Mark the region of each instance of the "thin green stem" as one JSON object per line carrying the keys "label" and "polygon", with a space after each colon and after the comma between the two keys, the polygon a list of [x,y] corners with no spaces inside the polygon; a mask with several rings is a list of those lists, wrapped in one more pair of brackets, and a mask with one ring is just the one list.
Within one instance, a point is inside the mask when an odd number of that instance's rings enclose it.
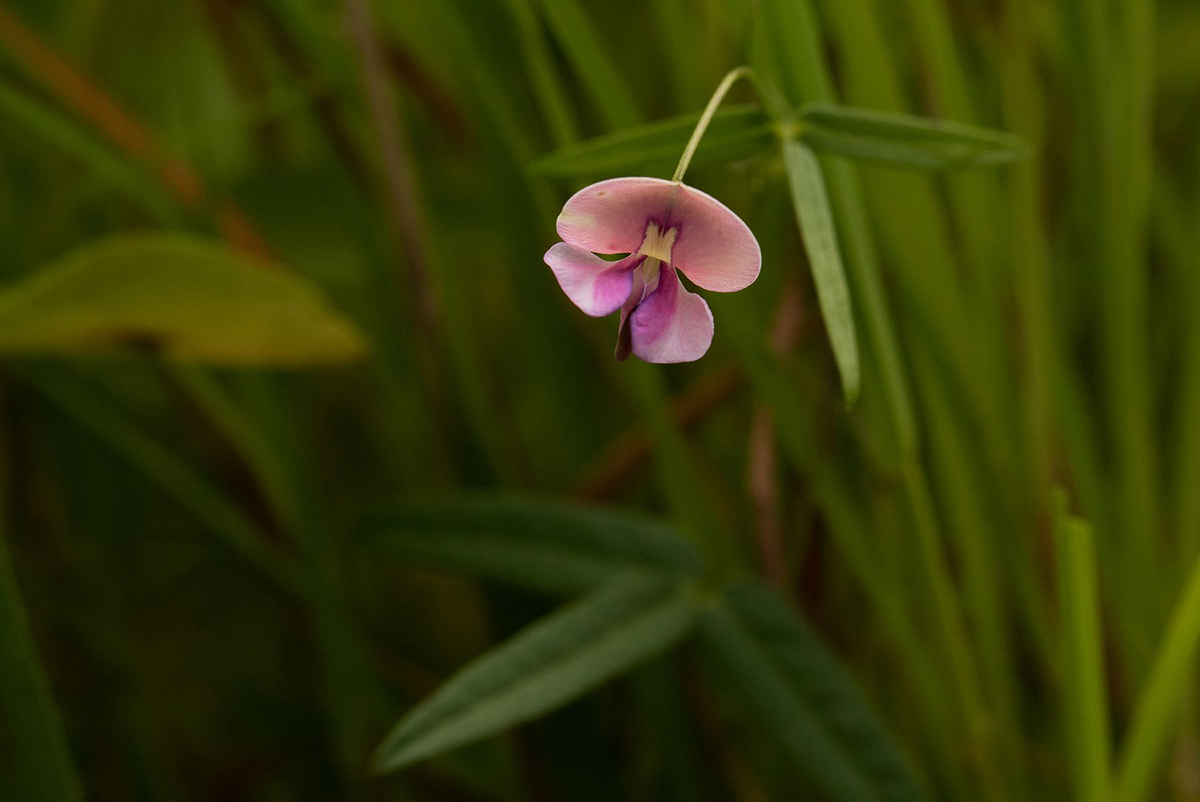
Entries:
{"label": "thin green stem", "polygon": [[740,66],[727,73],[714,92],[702,114],[687,144],[677,167],[672,177],[671,181],[682,181],[684,175],[705,132],[723,99],[735,82],[742,78],[753,80],[753,72],[748,66]]}

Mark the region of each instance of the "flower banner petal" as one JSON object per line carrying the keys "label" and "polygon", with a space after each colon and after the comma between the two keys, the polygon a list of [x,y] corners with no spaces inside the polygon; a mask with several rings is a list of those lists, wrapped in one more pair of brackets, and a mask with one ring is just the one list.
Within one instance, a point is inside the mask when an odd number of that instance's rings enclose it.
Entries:
{"label": "flower banner petal", "polygon": [[598,182],[582,189],[568,200],[557,220],[557,231],[565,242],[597,253],[633,253],[638,251],[644,239],[648,224],[651,220],[662,221],[682,185],[662,179],[643,177],[621,177]]}
{"label": "flower banner petal", "polygon": [[671,210],[668,225],[679,228],[671,255],[671,263],[702,289],[720,292],[731,292],[743,289],[755,281],[760,271],[761,255],[759,244],[748,226],[732,211],[718,200],[696,189],[683,185],[682,190]]}

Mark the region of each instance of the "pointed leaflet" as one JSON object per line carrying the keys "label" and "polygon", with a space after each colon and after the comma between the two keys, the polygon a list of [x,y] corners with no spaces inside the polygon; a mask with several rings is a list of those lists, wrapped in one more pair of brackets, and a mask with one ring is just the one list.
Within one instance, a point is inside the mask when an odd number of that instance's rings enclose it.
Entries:
{"label": "pointed leaflet", "polygon": [[860,388],[860,367],[853,315],[846,278],[820,164],[809,148],[793,140],[786,140],[783,145],[784,157],[795,212],[812,271],[822,314],[841,378],[846,404],[851,406],[857,399]]}
{"label": "pointed leaflet", "polygon": [[512,495],[478,495],[433,502],[412,503],[374,517],[365,525],[366,544],[371,550],[434,566],[456,570],[547,592],[568,594],[586,591],[630,569],[691,577],[700,571],[700,557],[694,548],[666,525],[639,515],[562,502]]}
{"label": "pointed leaflet", "polygon": [[698,610],[687,586],[634,574],[616,579],[591,594],[536,623],[450,678],[439,690],[408,713],[392,731],[375,754],[374,765],[381,772],[396,769],[536,718],[565,704],[625,672],[643,660],[674,645],[693,628]]}
{"label": "pointed leaflet", "polygon": [[699,633],[723,693],[728,693],[745,708],[754,726],[776,741],[798,771],[825,798],[848,802],[917,802],[928,798],[911,776],[899,752],[852,681],[804,623],[798,619],[778,596],[759,585],[742,585],[729,589],[722,605],[713,609],[702,621]]}
{"label": "pointed leaflet", "polygon": [[[540,159],[530,167],[535,173],[552,177],[652,174],[669,171],[678,161],[701,115],[694,113],[626,129],[561,148]],[[754,156],[772,146],[776,139],[773,123],[764,111],[753,105],[729,106],[717,111],[692,161],[692,165],[734,161]]]}
{"label": "pointed leaflet", "polygon": [[299,276],[253,264],[219,243],[173,232],[114,237],[89,244],[0,293],[0,353],[61,353],[76,355],[148,350],[159,355],[214,364],[246,366],[296,366],[352,360],[365,354],[365,342],[354,326],[329,306],[315,285]]}
{"label": "pointed leaflet", "polygon": [[799,134],[802,140],[818,151],[904,167],[938,170],[970,168],[1015,162],[1024,158],[1026,151],[1024,140],[1012,134],[944,120],[925,118],[896,113],[845,107],[827,103],[814,103],[801,108]]}

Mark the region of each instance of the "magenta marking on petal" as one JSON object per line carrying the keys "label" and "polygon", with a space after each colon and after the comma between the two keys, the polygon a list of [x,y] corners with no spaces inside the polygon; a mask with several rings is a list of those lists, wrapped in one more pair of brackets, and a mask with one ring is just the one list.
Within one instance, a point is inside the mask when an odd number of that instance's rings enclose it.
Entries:
{"label": "magenta marking on petal", "polygon": [[571,301],[585,313],[592,316],[605,316],[621,308],[630,296],[633,286],[633,270],[641,264],[645,257],[635,255],[616,262],[609,262],[590,252],[565,243],[556,243],[545,254],[544,260],[554,273],[560,286]]}

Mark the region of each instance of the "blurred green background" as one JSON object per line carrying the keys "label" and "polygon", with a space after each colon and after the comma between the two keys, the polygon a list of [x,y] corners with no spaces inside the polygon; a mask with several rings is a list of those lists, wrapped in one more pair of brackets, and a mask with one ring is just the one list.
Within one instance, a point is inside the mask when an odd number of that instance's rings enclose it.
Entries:
{"label": "blurred green background", "polygon": [[[0,798],[7,800],[601,800],[1200,799],[1200,726],[1194,658],[1200,622],[1200,4],[1176,0],[1,0],[0,11],[0,612]],[[587,182],[623,174],[669,177],[693,121],[724,74],[747,63],[760,75],[729,95],[749,124],[720,116],[698,157],[686,181],[724,201],[748,223],[763,247],[762,277],[738,295],[705,294],[717,321],[714,347],[699,363],[660,367],[611,359],[617,324],[578,313],[542,262],[562,202]],[[580,634],[576,668],[539,678],[488,727],[378,778],[370,756],[400,718],[466,664],[593,587],[625,565],[700,561],[679,632],[654,617],[609,667],[600,641]],[[817,101],[981,125],[1023,137],[1026,157],[1012,164],[933,172],[823,154],[821,163],[848,280],[862,367],[862,398],[846,407],[802,242],[778,140],[796,131],[791,111]],[[451,727],[484,702],[457,683]],[[638,126],[690,114],[665,129]]]}

